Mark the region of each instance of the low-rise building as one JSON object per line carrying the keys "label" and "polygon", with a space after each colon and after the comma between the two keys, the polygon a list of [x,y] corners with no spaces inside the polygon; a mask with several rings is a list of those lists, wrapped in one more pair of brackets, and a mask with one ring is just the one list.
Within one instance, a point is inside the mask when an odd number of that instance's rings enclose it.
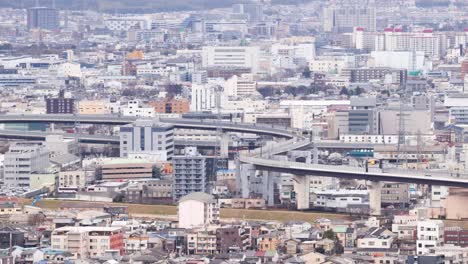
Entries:
{"label": "low-rise building", "polygon": [[52,249],[69,251],[78,259],[82,258],[102,256],[106,251],[115,250],[122,254],[124,247],[123,232],[121,227],[110,227],[88,226],[65,226],[54,230],[51,235],[51,245]]}
{"label": "low-rise building", "polygon": [[72,170],[70,171],[63,171],[59,172],[58,177],[58,187],[59,191],[62,190],[75,190],[77,191],[85,187],[85,186],[89,179],[93,177],[95,172],[91,171],[79,170]]}
{"label": "low-rise building", "polygon": [[84,115],[101,115],[110,114],[110,110],[106,101],[89,101],[83,100],[78,103],[78,113]]}
{"label": "low-rise building", "polygon": [[200,227],[205,226],[211,224],[217,224],[219,221],[219,207],[218,203],[215,198],[211,195],[204,193],[199,192],[195,192],[182,197],[179,201],[178,206],[178,210],[179,228],[187,228]]}
{"label": "low-rise building", "polygon": [[439,220],[421,220],[423,221],[418,221],[417,226],[417,242],[416,240],[417,248],[417,255],[423,255],[429,253],[431,248],[435,247],[442,246],[444,241],[444,225],[443,221]]}
{"label": "low-rise building", "polygon": [[217,238],[216,234],[212,231],[195,231],[195,232],[187,234],[187,254],[208,255],[212,255],[217,252]]}
{"label": "low-rise building", "polygon": [[165,98],[164,100],[151,102],[150,101],[149,105],[155,108],[156,113],[170,113],[181,114],[188,113],[190,110],[190,104],[188,100],[187,99],[179,98]]}
{"label": "low-rise building", "polygon": [[139,180],[131,184],[123,191],[124,195],[124,201],[128,203],[147,204],[168,204],[172,203],[172,180],[146,179],[144,180]]}
{"label": "low-rise building", "polygon": [[104,180],[115,180],[136,179],[153,178],[157,172],[158,168],[155,163],[150,162],[146,160],[138,159],[128,159],[123,158],[119,159],[115,159],[103,162],[96,171],[96,178]]}
{"label": "low-rise building", "polygon": [[371,228],[365,235],[357,240],[357,247],[359,248],[376,249],[390,249],[392,246],[394,239],[394,234],[390,231],[384,228]]}
{"label": "low-rise building", "polygon": [[240,251],[240,252],[244,251],[251,246],[250,229],[251,228],[239,226],[227,226],[229,227],[224,227],[216,229],[216,234],[217,242],[216,240],[217,248],[218,253],[227,253],[235,251],[237,252]]}
{"label": "low-rise building", "polygon": [[316,199],[313,203],[314,207],[343,212],[348,212],[361,213],[367,211],[369,207],[369,192],[366,190],[347,190],[342,189],[338,190],[333,190],[315,191]]}

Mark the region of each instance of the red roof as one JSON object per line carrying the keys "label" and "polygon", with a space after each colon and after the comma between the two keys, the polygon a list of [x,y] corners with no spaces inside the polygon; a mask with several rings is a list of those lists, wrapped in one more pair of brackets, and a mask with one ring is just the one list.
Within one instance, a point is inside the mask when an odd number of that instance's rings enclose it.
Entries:
{"label": "red roof", "polygon": [[431,29],[427,29],[423,30],[423,33],[433,33],[433,30]]}
{"label": "red roof", "polygon": [[358,27],[357,26],[356,31],[364,31],[364,28],[362,27]]}
{"label": "red roof", "polygon": [[403,29],[401,28],[396,28],[395,27],[394,32],[403,32]]}
{"label": "red roof", "polygon": [[385,28],[384,31],[387,32],[392,32],[395,30],[392,28]]}

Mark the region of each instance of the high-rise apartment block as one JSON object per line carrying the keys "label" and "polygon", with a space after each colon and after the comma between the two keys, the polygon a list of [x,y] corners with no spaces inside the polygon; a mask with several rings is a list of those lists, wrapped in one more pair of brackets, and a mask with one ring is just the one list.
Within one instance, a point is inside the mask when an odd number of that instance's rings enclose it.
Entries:
{"label": "high-rise apartment block", "polygon": [[206,158],[200,155],[194,147],[187,147],[185,151],[185,155],[181,156],[174,156],[173,159],[174,172],[173,177],[173,190],[174,188],[173,196],[174,200],[178,201],[181,197],[194,192],[208,192],[207,165]]}
{"label": "high-rise apartment block", "polygon": [[60,21],[59,12],[56,8],[40,7],[35,7],[28,9],[27,16],[27,23],[28,29],[39,29],[54,30],[60,28]]}
{"label": "high-rise apartment block", "polygon": [[340,32],[351,32],[356,27],[361,27],[368,31],[372,32],[376,30],[376,10],[374,0],[342,0],[340,1],[335,1],[324,8],[323,13],[323,20],[324,30],[329,32],[333,31]]}

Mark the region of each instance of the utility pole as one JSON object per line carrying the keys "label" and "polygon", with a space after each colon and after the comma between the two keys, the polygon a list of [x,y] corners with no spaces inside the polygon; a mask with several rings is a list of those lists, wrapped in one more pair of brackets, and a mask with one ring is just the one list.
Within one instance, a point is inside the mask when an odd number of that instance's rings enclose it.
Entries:
{"label": "utility pole", "polygon": [[221,119],[221,94],[224,90],[223,86],[218,85],[214,87],[215,98],[216,114],[216,139],[214,152],[213,167],[213,177],[215,178],[211,179],[214,181],[216,176],[217,171],[220,166],[220,161],[222,161],[221,156],[221,149],[223,132],[221,124],[222,120]]}
{"label": "utility pole", "polygon": [[399,125],[397,151],[397,165],[399,165],[402,158],[406,158],[405,147],[406,149],[406,130],[405,126],[406,124],[405,115],[405,111],[404,109],[405,105],[404,96],[404,92],[401,92],[400,95],[399,118],[398,116]]}

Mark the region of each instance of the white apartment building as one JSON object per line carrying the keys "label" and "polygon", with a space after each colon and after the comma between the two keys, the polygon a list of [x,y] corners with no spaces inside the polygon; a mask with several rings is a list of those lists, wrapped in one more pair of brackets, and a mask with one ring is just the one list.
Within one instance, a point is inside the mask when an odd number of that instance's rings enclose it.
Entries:
{"label": "white apartment building", "polygon": [[468,263],[468,248],[454,245],[450,244],[446,244],[446,245],[435,247],[430,249],[430,254],[437,255],[443,255],[445,259],[445,263],[449,264],[450,263],[459,263],[461,264]]}
{"label": "white apartment building", "polygon": [[56,228],[51,235],[51,248],[54,250],[61,250],[70,252],[78,259],[101,256],[109,250],[117,250],[121,253],[123,253],[123,232],[121,227],[82,226],[64,226],[66,227]]}
{"label": "white apartment building", "polygon": [[444,102],[444,106],[449,109],[449,122],[452,123],[462,123],[460,124],[468,123],[468,96],[467,94],[457,93],[459,94],[454,94],[449,96],[445,96]]}
{"label": "white apartment building", "polygon": [[443,221],[439,220],[422,220],[417,222],[417,242],[416,240],[417,248],[417,252],[416,250],[417,255],[423,255],[429,253],[431,248],[443,246],[444,236],[443,238],[444,232],[444,225]]}
{"label": "white apartment building", "polygon": [[128,157],[130,153],[158,153],[163,160],[161,161],[166,161],[172,158],[174,150],[174,126],[162,124],[149,120],[139,120],[133,124],[121,127],[120,128],[120,157]]}
{"label": "white apartment building", "polygon": [[280,68],[292,69],[307,65],[314,59],[315,55],[315,43],[300,43],[295,45],[273,44],[271,48],[272,61],[273,65]]}
{"label": "white apartment building", "polygon": [[394,217],[392,225],[392,232],[396,234],[397,234],[398,239],[411,240],[416,236],[416,231],[418,219],[418,215],[414,213],[412,215],[411,213],[407,215],[394,215]]}
{"label": "white apartment building", "polygon": [[127,116],[140,117],[144,118],[145,117],[154,117],[155,115],[155,109],[152,107],[143,107],[143,105],[137,100],[131,100],[130,102],[129,100],[127,107],[124,107],[120,110],[122,111],[122,115]]}
{"label": "white apartment building", "polygon": [[365,31],[364,28],[355,28],[352,38],[353,38],[353,43],[355,48],[360,50],[375,51],[380,51],[385,50],[385,37],[382,33],[378,32],[375,32]]}
{"label": "white apartment building", "polygon": [[318,72],[334,74],[340,74],[344,68],[350,68],[355,66],[355,60],[354,56],[342,55],[322,55],[315,58],[310,62],[309,67],[312,72]]}
{"label": "white apartment building", "polygon": [[369,31],[376,31],[376,8],[374,0],[370,0],[364,1],[360,0],[348,1],[337,1],[332,4],[326,5],[322,13],[323,25],[324,31],[329,32],[333,31],[344,32],[349,32],[355,27],[362,27]]}
{"label": "white apartment building", "polygon": [[386,235],[383,235],[379,236],[366,236],[357,240],[357,248],[361,248],[372,249],[370,248],[383,249],[383,248],[387,249],[391,248],[394,238],[393,236]]}
{"label": "white apartment building", "polygon": [[391,29],[387,29],[384,34],[385,34],[385,50],[390,51],[396,51],[400,50],[407,51],[423,51],[427,56],[438,57],[442,55],[442,47],[443,35],[433,33],[432,30],[425,30],[422,32],[404,32],[396,31]]}
{"label": "white apartment building", "polygon": [[431,205],[434,206],[443,206],[442,203],[445,198],[449,195],[449,187],[445,186],[438,186],[434,185],[432,186],[431,187]]}
{"label": "white apartment building", "polygon": [[406,51],[423,52],[425,56],[434,57],[440,57],[445,52],[447,39],[446,35],[432,32],[432,30],[425,30],[421,32],[403,32],[403,30],[398,28],[388,28],[381,32],[368,32],[361,29],[355,30],[353,34],[354,44],[357,49],[363,49],[371,51]]}
{"label": "white apartment building", "polygon": [[406,69],[410,71],[423,70],[425,69],[425,51],[372,51],[371,54],[373,64],[367,66],[376,67],[386,67],[398,69]]}
{"label": "white apartment building", "polygon": [[226,96],[239,97],[243,97],[248,96],[255,95],[257,91],[257,82],[253,80],[252,76],[243,75],[241,78],[236,75],[233,76],[224,83],[224,93]]}
{"label": "white apartment building", "polygon": [[74,170],[72,171],[63,171],[59,172],[58,182],[58,186],[59,190],[71,190],[69,189],[78,190],[84,188],[86,184],[87,180],[87,178],[91,176],[91,172],[90,171],[78,170]]}
{"label": "white apartment building", "polygon": [[144,251],[148,249],[148,245],[149,237],[145,235],[137,234],[132,234],[124,240],[124,250],[126,254],[131,254]]}
{"label": "white apartment building", "polygon": [[221,106],[223,110],[233,112],[263,112],[266,110],[267,106],[267,101],[262,100],[240,99],[238,100],[229,100],[224,102],[222,106]]}
{"label": "white apartment building", "polygon": [[215,254],[217,249],[216,239],[216,235],[214,232],[204,231],[198,231],[196,232],[187,234],[187,254]]}
{"label": "white apartment building", "polygon": [[191,193],[183,197],[179,200],[178,207],[178,212],[179,228],[188,228],[201,227],[212,224],[215,224],[219,222],[219,206],[217,200],[213,196],[206,193],[198,192],[194,192],[196,193]]}
{"label": "white apartment building", "polygon": [[49,152],[45,145],[41,143],[31,142],[18,142],[11,145],[8,152],[5,153],[4,168],[4,182],[6,186],[29,187],[30,185],[30,178],[32,173],[46,173],[50,165]]}
{"label": "white apartment building", "polygon": [[204,46],[202,52],[202,67],[231,67],[250,68],[253,74],[254,73],[258,72],[259,66],[260,48],[255,46],[249,47],[233,46],[229,47],[219,46]]}
{"label": "white apartment building", "polygon": [[193,83],[191,90],[191,99],[190,110],[193,112],[210,111],[216,109],[216,102],[217,98],[215,88],[214,86],[208,84],[198,85]]}

